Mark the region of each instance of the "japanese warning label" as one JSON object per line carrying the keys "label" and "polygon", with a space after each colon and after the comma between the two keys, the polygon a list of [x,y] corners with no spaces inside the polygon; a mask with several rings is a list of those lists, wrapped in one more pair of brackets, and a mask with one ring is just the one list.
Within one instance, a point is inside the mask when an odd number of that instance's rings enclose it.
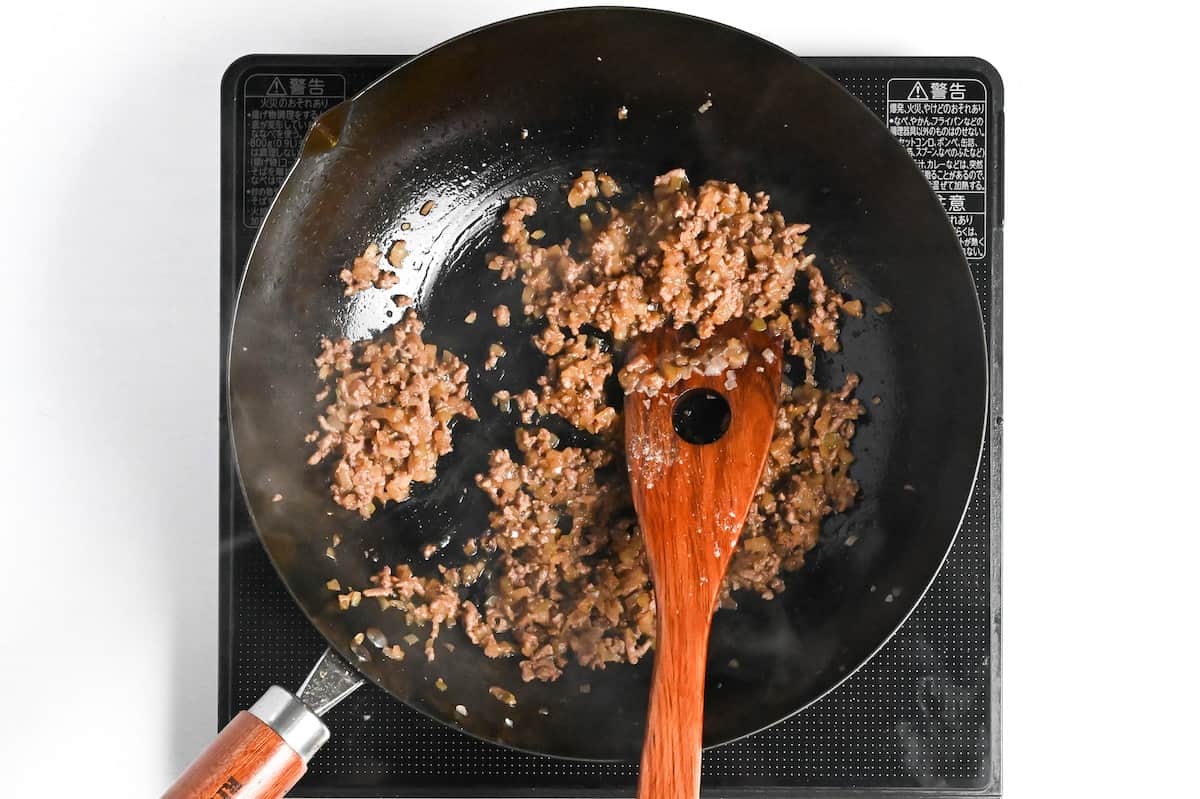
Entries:
{"label": "japanese warning label", "polygon": [[248,77],[244,85],[244,119],[243,208],[242,223],[248,227],[256,227],[260,224],[276,193],[297,157],[304,137],[315,119],[322,113],[345,99],[347,82],[341,74],[256,74]]}
{"label": "japanese warning label", "polygon": [[966,78],[893,78],[888,80],[886,123],[893,136],[906,147],[940,199],[958,233],[965,254],[970,260],[986,257],[986,228],[987,190],[986,186],[987,136],[986,86],[979,80]]}

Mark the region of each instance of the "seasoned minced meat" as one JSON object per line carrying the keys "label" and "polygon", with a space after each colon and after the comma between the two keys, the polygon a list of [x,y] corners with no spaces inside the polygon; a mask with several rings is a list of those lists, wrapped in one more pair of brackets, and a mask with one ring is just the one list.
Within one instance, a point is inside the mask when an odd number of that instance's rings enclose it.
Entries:
{"label": "seasoned minced meat", "polygon": [[[524,312],[576,333],[585,323],[612,335],[618,343],[669,323],[676,328],[694,324],[698,338],[706,339],[722,324],[737,317],[773,317],[792,290],[797,270],[805,264],[803,249],[807,225],[787,224],[780,213],[768,210],[769,199],[765,194],[749,195],[734,184],[709,181],[693,192],[682,169],[657,177],[653,196],[637,198],[627,210],[611,209],[606,225],[594,225],[574,250],[566,243],[547,247],[530,245],[523,219],[537,211],[533,198],[514,199],[504,217],[506,252],[494,257],[489,266],[505,277],[522,275]],[[594,196],[594,187],[587,181],[573,188],[582,196]]]}
{"label": "seasoned minced meat", "polygon": [[[457,613],[469,636],[489,657],[518,656],[523,680],[557,680],[571,655],[582,666],[599,669],[612,662],[637,662],[654,643],[655,605],[647,561],[625,473],[623,448],[617,440],[605,449],[560,448],[551,432],[517,429],[517,454],[502,449],[491,453],[488,472],[477,480],[495,507],[489,518],[490,532],[482,537],[477,548],[490,556],[493,570],[485,611],[463,601]],[[841,390],[831,393],[803,384],[784,388],[768,461],[741,540],[721,589],[721,605],[735,608],[733,591],[752,590],[769,599],[784,589],[782,574],[802,567],[805,553],[816,544],[822,519],[853,504],[859,485],[846,474],[853,457],[848,447],[863,406],[849,395],[858,381],[852,376]],[[373,582],[426,596],[421,583],[404,564],[383,571]],[[432,578],[430,594],[445,597],[444,579]],[[413,597],[400,595],[397,606],[411,612]],[[428,610],[413,619],[435,618]],[[437,624],[454,623],[443,616]]]}
{"label": "seasoned minced meat", "polygon": [[795,571],[803,565],[805,553],[817,544],[822,520],[831,513],[845,511],[854,502],[860,486],[847,473],[854,459],[849,446],[855,432],[855,422],[865,412],[859,400],[850,396],[860,379],[852,373],[838,392],[826,392],[806,384],[783,388],[775,431],[756,497],[750,508],[739,547],[732,560],[722,590],[721,603],[728,608],[737,605],[730,593],[748,588],[769,599],[783,589],[780,571]]}
{"label": "seasoned minced meat", "polygon": [[[380,289],[392,288],[400,281],[395,273],[383,269],[381,250],[377,244],[371,242],[362,253],[354,259],[350,267],[343,269],[339,272],[339,278],[346,286],[344,294],[350,296],[373,286]],[[388,262],[394,267],[399,267],[407,253],[405,242],[401,240],[394,243],[388,254]]]}
{"label": "seasoned minced meat", "polygon": [[556,414],[570,421],[574,426],[592,433],[600,433],[610,429],[619,418],[618,410],[605,404],[605,382],[612,373],[612,355],[603,348],[600,342],[585,335],[574,336],[568,339],[556,330],[549,329],[534,339],[535,345],[550,357],[546,374],[538,380],[540,394],[534,404],[527,401],[531,398],[522,394],[516,397],[518,407],[524,412],[534,407],[540,415]]}
{"label": "seasoned minced meat", "polygon": [[333,453],[338,458],[332,472],[331,493],[336,504],[370,518],[376,505],[408,498],[412,482],[432,482],[438,458],[452,451],[451,422],[455,417],[478,418],[468,398],[468,366],[453,354],[422,341],[423,324],[411,308],[398,323],[376,341],[355,345],[346,340],[322,340],[322,351],[315,361],[320,379],[334,387],[334,400],[318,418],[319,431],[314,431],[316,448],[308,463],[315,465]]}
{"label": "seasoned minced meat", "polygon": [[495,368],[501,358],[503,358],[507,353],[503,345],[498,342],[495,342],[489,345],[488,356],[484,364],[484,369],[489,371]]}
{"label": "seasoned minced meat", "polygon": [[[612,451],[557,447],[558,442],[549,431],[517,429],[518,462],[507,449],[491,452],[488,471],[476,481],[495,506],[489,518],[490,532],[481,538],[479,548],[491,555],[493,591],[484,610],[469,602],[458,602],[456,609],[469,637],[491,657],[519,654],[522,676],[526,679],[556,680],[571,654],[583,666],[602,667],[609,662],[636,662],[652,645],[654,606],[648,568],[623,471],[607,469],[603,478],[597,472],[614,460]],[[406,564],[380,571],[363,595],[384,597],[419,623],[432,620],[431,642],[439,625],[455,623],[452,617],[430,607],[429,595],[443,598],[442,609],[451,607],[446,592],[448,568],[440,578],[417,579]]]}
{"label": "seasoned minced meat", "polygon": [[701,342],[697,338],[685,343],[679,352],[665,352],[655,364],[642,353],[629,360],[621,370],[618,377],[619,383],[626,394],[638,392],[651,396],[684,380],[695,374],[710,376],[729,374],[745,365],[749,359],[749,351],[740,338],[723,339],[718,338]]}
{"label": "seasoned minced meat", "polygon": [[[565,447],[546,429],[517,428],[514,449],[495,449],[477,482],[492,504],[488,531],[462,548],[471,561],[458,568],[439,566],[436,574],[415,576],[409,563],[382,569],[364,592],[404,612],[411,623],[430,626],[424,650],[431,659],[439,628],[462,623],[467,637],[489,657],[516,657],[524,680],[556,680],[571,660],[590,668],[640,660],[654,644],[654,593],[625,471],[620,408],[607,404],[606,382],[617,381],[625,390],[652,393],[697,371],[734,380],[750,355],[741,341],[712,335],[720,324],[739,317],[784,339],[786,351],[804,364],[803,382],[784,386],[767,464],[721,593],[721,606],[736,607],[736,591],[752,591],[769,599],[785,588],[782,574],[800,568],[819,536],[822,519],[853,504],[859,487],[848,473],[856,422],[865,411],[852,394],[859,380],[854,374],[835,392],[817,386],[814,367],[817,351],[837,351],[840,315],[861,316],[863,306],[828,287],[812,256],[803,252],[805,225],[788,224],[763,194],[749,195],[734,185],[710,181],[694,192],[680,169],[657,178],[653,196],[637,198],[624,211],[601,205],[596,195],[611,196],[620,190],[608,175],[586,172],[570,186],[569,206],[596,205],[597,221],[582,220],[580,241],[540,245],[524,224],[538,209],[532,198],[514,198],[502,218],[505,249],[488,263],[503,279],[522,279],[524,314],[546,322],[533,343],[549,360],[536,388],[497,391],[491,399],[504,412],[516,410],[526,426],[537,416],[557,415],[581,430],[599,434],[595,448]],[[631,337],[667,324],[685,331],[684,345],[655,363],[636,359],[622,363],[621,345]],[[465,586],[481,579],[486,602],[466,601]],[[345,343],[329,347],[330,363],[351,357]],[[803,288],[800,301],[792,291],[797,280]]]}

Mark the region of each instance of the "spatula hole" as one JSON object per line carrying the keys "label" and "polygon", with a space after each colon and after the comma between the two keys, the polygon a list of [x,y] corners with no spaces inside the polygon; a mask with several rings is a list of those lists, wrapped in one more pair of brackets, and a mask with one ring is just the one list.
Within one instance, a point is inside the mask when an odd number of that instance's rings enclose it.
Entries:
{"label": "spatula hole", "polygon": [[720,439],[728,429],[731,418],[731,411],[728,401],[719,393],[710,389],[703,388],[688,390],[677,399],[672,412],[672,419],[674,430],[684,441],[696,445],[702,445],[712,443]]}

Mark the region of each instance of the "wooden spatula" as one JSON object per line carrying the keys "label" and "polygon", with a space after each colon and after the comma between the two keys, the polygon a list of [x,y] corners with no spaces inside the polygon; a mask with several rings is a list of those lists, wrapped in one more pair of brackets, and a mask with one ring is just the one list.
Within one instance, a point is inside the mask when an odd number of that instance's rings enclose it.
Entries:
{"label": "wooden spatula", "polygon": [[[759,481],[773,433],[781,380],[781,346],[775,338],[738,320],[720,328],[717,338],[739,337],[749,348],[749,363],[735,371],[732,381],[726,373],[715,376],[693,375],[649,398],[636,391],[625,398],[626,451],[633,498],[650,561],[657,602],[657,637],[653,680],[638,791],[639,799],[694,799],[699,795],[705,673],[709,633],[720,586],[734,551]],[[664,354],[679,350],[680,338],[676,331],[663,329],[632,344],[630,357],[642,354],[654,362]]]}

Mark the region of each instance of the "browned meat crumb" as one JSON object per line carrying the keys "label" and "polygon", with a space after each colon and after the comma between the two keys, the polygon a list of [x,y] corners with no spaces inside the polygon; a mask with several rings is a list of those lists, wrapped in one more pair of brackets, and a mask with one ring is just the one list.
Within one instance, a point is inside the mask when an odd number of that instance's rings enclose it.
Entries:
{"label": "browned meat crumb", "polygon": [[471,310],[466,316],[464,320],[465,324],[474,324],[477,318],[477,313],[475,310]]}
{"label": "browned meat crumb", "polygon": [[489,693],[499,701],[511,707],[517,706],[517,697],[510,691],[498,686],[489,686]]}
{"label": "browned meat crumb", "polygon": [[[348,268],[338,272],[337,276],[346,286],[346,296],[352,296],[367,288],[389,289],[401,280],[393,272],[383,270],[383,254],[379,252],[379,244],[369,244]],[[403,250],[404,241],[396,241],[388,255],[389,262],[396,267],[399,262],[391,262],[396,252],[396,245],[400,245],[401,257],[408,252]]]}
{"label": "browned meat crumb", "polygon": [[521,421],[525,424],[531,424],[537,405],[537,396],[532,389],[527,389],[513,397],[513,401],[520,413]]}
{"label": "browned meat crumb", "polygon": [[[807,310],[807,322],[812,331],[812,338],[815,343],[828,352],[835,352],[839,350],[838,333],[839,314],[843,304],[842,296],[827,286],[821,273],[810,260],[805,267],[809,283],[810,304]],[[795,317],[806,310],[794,305]]]}
{"label": "browned meat crumb", "polygon": [[488,356],[484,365],[484,370],[493,370],[501,358],[506,355],[506,351],[502,344],[496,342],[489,345]]}
{"label": "browned meat crumb", "polygon": [[427,216],[434,208],[436,204],[435,200],[430,199],[423,203],[419,210],[419,214],[422,216]]}
{"label": "browned meat crumb", "polygon": [[496,323],[499,327],[508,327],[511,320],[511,315],[508,306],[502,304],[497,306],[493,310],[493,316]]}
{"label": "browned meat crumb", "polygon": [[432,482],[438,458],[452,450],[451,421],[459,415],[473,420],[478,417],[468,398],[467,365],[452,354],[422,341],[423,324],[410,309],[397,324],[377,340],[353,346],[348,340],[322,341],[322,352],[315,362],[321,379],[334,385],[335,399],[317,419],[322,434],[308,463],[315,464],[336,453],[330,488],[335,502],[368,518],[379,504],[407,499],[413,482]]}
{"label": "browned meat crumb", "polygon": [[344,294],[350,296],[373,286],[381,276],[380,251],[378,244],[370,243],[362,253],[354,259],[351,266],[340,271],[338,276],[346,286]]}
{"label": "browned meat crumb", "polygon": [[410,306],[413,304],[413,298],[404,294],[398,294],[393,297],[393,301],[396,306],[402,308]]}
{"label": "browned meat crumb", "polygon": [[840,304],[841,309],[851,316],[858,318],[862,317],[863,313],[863,304],[861,300],[856,299],[849,301],[841,301]]}
{"label": "browned meat crumb", "polygon": [[602,172],[597,177],[597,186],[600,193],[605,199],[610,198],[621,192],[620,187],[613,178],[606,173]]}
{"label": "browned meat crumb", "polygon": [[572,208],[583,206],[587,201],[598,195],[598,190],[595,171],[585,169],[578,178],[572,183],[567,196],[567,204]]}
{"label": "browned meat crumb", "polygon": [[524,223],[524,219],[536,212],[536,202],[528,196],[510,199],[508,208],[502,216],[503,230],[501,240],[509,246],[510,255],[501,254],[492,257],[488,263],[488,268],[500,272],[501,279],[509,280],[516,276],[518,268],[518,260],[533,258],[533,249],[529,243],[529,233]]}
{"label": "browned meat crumb", "polygon": [[400,268],[408,253],[405,240],[399,239],[394,242],[389,251],[388,256],[388,262],[395,268]]}

